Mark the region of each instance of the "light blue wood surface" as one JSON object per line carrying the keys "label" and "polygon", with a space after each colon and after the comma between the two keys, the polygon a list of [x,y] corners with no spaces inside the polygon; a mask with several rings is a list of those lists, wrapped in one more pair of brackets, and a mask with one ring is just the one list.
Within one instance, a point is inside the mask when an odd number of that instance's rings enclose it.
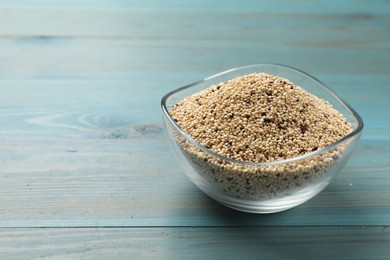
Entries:
{"label": "light blue wood surface", "polygon": [[[265,257],[269,259],[300,259],[305,255],[314,258],[388,259],[390,255],[390,241],[388,227],[390,220],[390,1],[384,1],[153,1],[0,1],[0,258],[56,257],[61,258],[121,258],[154,256],[163,258],[198,257]],[[230,68],[251,64],[268,62],[286,64],[308,72],[327,84],[352,105],[363,116],[365,127],[361,141],[346,167],[326,190],[305,204],[286,212],[269,215],[245,214],[228,209],[210,200],[187,179],[173,157],[164,135],[159,102],[165,93],[178,87]]]}
{"label": "light blue wood surface", "polygon": [[0,230],[0,234],[8,240],[3,239],[3,257],[13,259],[17,258],[76,259],[110,259],[114,258],[133,259],[153,258],[158,259],[295,259],[388,259],[388,246],[390,242],[390,233],[382,227],[352,228],[326,227],[302,227],[240,228],[172,227],[156,228],[107,228],[93,229],[85,228],[53,229],[6,229]]}

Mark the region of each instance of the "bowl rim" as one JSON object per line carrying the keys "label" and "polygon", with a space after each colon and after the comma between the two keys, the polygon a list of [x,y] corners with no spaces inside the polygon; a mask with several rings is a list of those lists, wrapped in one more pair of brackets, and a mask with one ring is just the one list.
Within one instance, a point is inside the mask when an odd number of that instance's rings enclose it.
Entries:
{"label": "bowl rim", "polygon": [[[274,63],[261,63],[234,68],[223,71],[194,82],[171,91],[164,95],[161,100],[161,107],[163,114],[168,120],[173,127],[191,143],[206,153],[226,161],[237,164],[256,166],[264,166],[277,165],[297,161],[321,154],[334,148],[345,141],[359,134],[362,130],[364,126],[364,123],[361,117],[352,106],[347,103],[343,98],[338,95],[329,87],[321,81],[307,73],[303,71],[290,66]],[[341,103],[348,108],[357,121],[359,123],[352,132],[333,143],[311,152],[298,156],[290,158],[268,162],[257,162],[243,161],[230,158],[217,153],[205,147],[194,139],[181,128],[171,116],[166,103],[169,97],[181,91],[223,75],[236,71],[245,69],[254,68],[259,66],[263,67],[265,66],[282,68],[299,73],[306,77],[310,78],[318,83],[332,95]]]}

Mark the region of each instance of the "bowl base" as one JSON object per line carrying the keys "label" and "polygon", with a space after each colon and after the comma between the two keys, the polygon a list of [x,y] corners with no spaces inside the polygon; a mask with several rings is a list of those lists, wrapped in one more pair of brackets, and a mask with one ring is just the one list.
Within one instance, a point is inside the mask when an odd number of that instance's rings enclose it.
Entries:
{"label": "bowl base", "polygon": [[292,208],[304,203],[312,198],[323,190],[327,186],[329,182],[322,182],[315,185],[309,187],[291,195],[280,198],[276,198],[257,200],[251,200],[235,199],[221,194],[217,194],[208,190],[203,187],[199,187],[204,193],[217,202],[232,209],[248,213],[265,214],[275,213],[285,211]]}

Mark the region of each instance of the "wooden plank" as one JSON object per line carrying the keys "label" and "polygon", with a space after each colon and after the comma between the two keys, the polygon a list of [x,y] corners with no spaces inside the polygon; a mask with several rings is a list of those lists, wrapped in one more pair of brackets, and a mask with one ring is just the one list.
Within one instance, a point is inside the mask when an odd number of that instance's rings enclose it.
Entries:
{"label": "wooden plank", "polygon": [[1,242],[0,247],[0,256],[4,259],[33,259],[37,258],[60,259],[127,259],[132,258],[189,259],[208,258],[235,259],[239,258],[252,259],[264,258],[270,259],[388,259],[389,254],[390,234],[387,227],[363,227],[343,228],[338,227],[318,228],[296,227],[244,228],[156,228],[139,228],[67,229],[0,229]]}
{"label": "wooden plank", "polygon": [[[33,134],[40,130],[49,131],[60,131],[68,128],[53,127],[49,124],[66,124],[71,128],[88,131],[99,129],[106,129],[118,126],[161,121],[160,102],[161,97],[169,91],[209,75],[204,73],[160,73],[152,75],[155,80],[151,80],[146,73],[130,73],[125,76],[119,76],[115,79],[93,79],[48,79],[0,80],[0,119],[0,135],[5,135],[17,137],[18,129],[28,130]],[[388,86],[390,79],[389,75],[374,75],[364,74],[359,76],[349,75],[341,75],[319,74],[317,77],[329,85],[352,105],[361,115],[367,124],[362,139],[388,139],[389,118],[382,112],[390,110],[389,100],[390,90]],[[46,125],[40,125],[35,121],[35,117],[48,121]],[[113,117],[109,124],[109,116]],[[134,91],[140,94],[134,96]]]}
{"label": "wooden plank", "polygon": [[[389,49],[388,45],[389,37],[387,31],[390,21],[389,14],[357,15],[351,10],[349,15],[334,13],[323,15],[306,14],[299,11],[299,7],[294,7],[295,13],[286,15],[247,8],[245,12],[233,16],[231,12],[204,11],[200,20],[198,12],[171,10],[159,11],[155,9],[140,11],[129,9],[100,10],[88,9],[72,10],[57,8],[47,10],[39,8],[0,8],[1,25],[0,30],[0,76],[8,78],[70,78],[113,77],[126,75],[131,72],[151,73],[158,72],[198,72],[208,75],[233,67],[262,62],[275,62],[295,66],[312,73],[351,74],[371,73],[375,75],[388,73]],[[375,4],[359,7],[363,13],[363,7],[371,8]]]}
{"label": "wooden plank", "polygon": [[138,11],[140,10],[167,11],[183,11],[202,12],[211,11],[226,12],[226,11],[239,13],[239,12],[251,10],[264,10],[268,12],[291,13],[308,13],[312,14],[331,13],[343,14],[348,13],[358,14],[361,13],[373,13],[377,14],[384,13],[388,13],[386,9],[390,4],[385,0],[378,0],[368,4],[365,0],[333,1],[324,2],[299,0],[292,3],[287,1],[277,1],[269,2],[245,0],[239,2],[218,0],[213,1],[201,0],[195,2],[189,1],[184,2],[179,0],[173,0],[161,2],[162,1],[154,0],[145,2],[141,2],[134,0],[118,0],[114,1],[106,0],[86,0],[82,1],[72,0],[59,0],[55,2],[44,0],[22,0],[18,1],[4,0],[1,5],[7,7],[27,8],[51,8],[72,9],[126,9],[126,8]]}
{"label": "wooden plank", "polygon": [[0,206],[0,226],[4,227],[95,226],[163,226],[167,225],[184,226],[243,226],[252,225],[265,226],[288,225],[388,225],[390,220],[389,166],[388,159],[390,155],[389,142],[363,141],[346,168],[325,191],[312,200],[299,207],[281,214],[262,216],[239,213],[220,206],[209,199],[190,183],[175,162],[164,139],[161,135],[161,127],[151,125],[123,130],[128,139],[102,132],[107,138],[63,139],[33,140],[29,139],[1,141]]}

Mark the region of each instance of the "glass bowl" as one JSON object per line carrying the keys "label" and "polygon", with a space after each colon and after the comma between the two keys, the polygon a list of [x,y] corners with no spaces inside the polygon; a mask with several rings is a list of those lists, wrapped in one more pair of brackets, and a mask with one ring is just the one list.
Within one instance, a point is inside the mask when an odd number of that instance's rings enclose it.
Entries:
{"label": "glass bowl", "polygon": [[[170,92],[161,99],[161,106],[169,142],[183,170],[193,183],[211,198],[224,205],[240,211],[255,213],[271,213],[283,211],[301,204],[315,196],[324,189],[344,166],[359,140],[363,127],[363,121],[354,109],[325,85],[313,77],[299,70],[286,66],[274,64],[257,64],[233,69],[217,74]],[[288,79],[310,93],[329,102],[337,110],[351,123],[353,129],[351,133],[336,142],[315,151],[297,157],[265,163],[244,162],[225,157],[208,149],[193,139],[179,127],[170,114],[170,109],[184,98],[221,82],[252,73],[260,73],[262,72],[275,75]]]}

